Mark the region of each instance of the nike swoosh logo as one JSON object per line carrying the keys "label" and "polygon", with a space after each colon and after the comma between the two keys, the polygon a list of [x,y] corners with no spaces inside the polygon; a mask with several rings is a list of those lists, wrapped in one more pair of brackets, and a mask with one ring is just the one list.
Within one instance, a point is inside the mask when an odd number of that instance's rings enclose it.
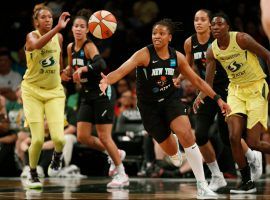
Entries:
{"label": "nike swoosh logo", "polygon": [[159,61],[157,60],[153,60],[152,63],[157,63]]}
{"label": "nike swoosh logo", "polygon": [[193,45],[193,48],[195,48],[199,45]]}
{"label": "nike swoosh logo", "polygon": [[107,110],[104,110],[104,111],[101,116],[104,117],[104,116],[107,112]]}

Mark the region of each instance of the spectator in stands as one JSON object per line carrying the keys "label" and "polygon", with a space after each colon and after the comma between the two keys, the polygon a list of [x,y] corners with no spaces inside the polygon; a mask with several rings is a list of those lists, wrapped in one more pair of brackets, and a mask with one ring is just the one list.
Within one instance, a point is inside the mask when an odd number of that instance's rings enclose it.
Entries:
{"label": "spectator in stands", "polygon": [[20,171],[16,162],[15,161],[15,154],[14,152],[16,139],[17,139],[16,133],[13,132],[9,130],[9,124],[7,116],[7,114],[5,106],[6,102],[4,97],[0,95],[0,164],[1,162],[0,169],[0,176],[5,176],[3,177],[12,176],[18,176],[20,172]]}
{"label": "spectator in stands", "polygon": [[22,79],[21,75],[19,73],[12,70],[12,59],[9,51],[5,50],[1,51],[0,52],[0,94],[6,98],[7,100],[14,101],[17,99],[16,94],[16,92],[15,92],[17,88],[20,84]]}

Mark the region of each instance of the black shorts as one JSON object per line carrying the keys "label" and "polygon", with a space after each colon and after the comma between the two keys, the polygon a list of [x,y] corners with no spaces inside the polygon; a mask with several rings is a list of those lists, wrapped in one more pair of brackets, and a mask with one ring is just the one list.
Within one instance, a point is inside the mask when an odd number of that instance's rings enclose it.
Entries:
{"label": "black shorts", "polygon": [[175,119],[177,117],[183,115],[187,115],[187,110],[184,105],[180,102],[179,98],[173,97],[171,98],[162,102],[150,102],[152,103],[146,102],[138,101],[138,106],[142,119],[143,124],[145,129],[158,143],[162,143],[170,134],[171,133],[170,126],[171,121]]}
{"label": "black shorts", "polygon": [[223,143],[229,146],[230,144],[229,139],[229,135],[227,123],[225,122],[225,118],[221,112],[221,111],[217,103],[212,99],[208,97],[207,96],[204,100],[204,104],[201,104],[195,117],[196,120],[195,127],[196,143],[200,146],[205,145],[211,136],[210,133],[210,128],[214,122],[216,114],[218,118],[218,129],[220,134],[221,140],[222,138]]}
{"label": "black shorts", "polygon": [[81,102],[78,112],[77,118],[77,122],[87,122],[95,124],[112,124],[113,122],[114,113],[113,110],[113,106],[110,100],[109,100],[107,96],[100,96],[94,99],[87,98],[87,93],[83,93],[82,95]]}

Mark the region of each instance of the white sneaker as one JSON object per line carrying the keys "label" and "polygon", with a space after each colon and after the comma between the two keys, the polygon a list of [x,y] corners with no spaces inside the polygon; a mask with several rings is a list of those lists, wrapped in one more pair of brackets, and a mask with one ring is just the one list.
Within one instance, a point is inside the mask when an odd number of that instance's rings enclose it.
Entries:
{"label": "white sneaker", "polygon": [[179,148],[179,144],[177,136],[174,134],[173,135],[176,141],[177,147],[178,150],[176,154],[172,156],[169,156],[170,160],[175,167],[179,167],[181,166],[183,161],[182,154]]}
{"label": "white sneaker", "polygon": [[249,163],[251,171],[251,179],[254,181],[258,180],[261,176],[263,171],[262,162],[262,153],[258,151],[253,150],[253,151],[255,155],[255,160],[253,162]]}
{"label": "white sneaker", "polygon": [[[109,155],[108,160],[109,164],[110,162],[110,166],[109,170],[108,175],[112,177],[113,176],[117,174],[117,170],[115,165],[113,161]],[[122,162],[124,160],[126,156],[126,152],[124,150],[118,149],[118,151]]]}
{"label": "white sneaker", "polygon": [[111,182],[107,184],[107,187],[110,188],[120,188],[125,186],[129,186],[129,177],[125,174],[115,174],[117,175],[113,176],[113,178]]}
{"label": "white sneaker", "polygon": [[38,164],[37,169],[38,177],[40,178],[44,178],[45,176],[43,168],[39,165]]}
{"label": "white sneaker", "polygon": [[30,173],[30,167],[31,166],[28,165],[24,166],[24,167],[20,176],[21,178],[25,178],[29,177]]}
{"label": "white sneaker", "polygon": [[219,174],[221,175],[216,176],[218,175],[212,175],[212,177],[209,185],[209,189],[210,189],[215,192],[219,189],[226,186],[227,184],[227,183],[222,173]]}
{"label": "white sneaker", "polygon": [[218,199],[218,194],[217,194],[211,190],[210,189],[208,186],[207,182],[205,181],[198,181],[197,184],[197,199]]}

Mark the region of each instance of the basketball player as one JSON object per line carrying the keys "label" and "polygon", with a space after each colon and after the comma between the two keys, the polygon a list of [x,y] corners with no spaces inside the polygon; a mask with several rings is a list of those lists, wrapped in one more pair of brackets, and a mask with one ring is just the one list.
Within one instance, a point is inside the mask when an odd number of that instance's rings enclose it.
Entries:
{"label": "basketball player", "polygon": [[210,190],[204,176],[202,157],[191,130],[191,126],[184,106],[180,103],[176,93],[177,89],[174,87],[173,78],[175,70],[180,70],[182,74],[201,90],[205,92],[218,103],[224,114],[229,113],[230,109],[226,103],[191,69],[183,54],[168,46],[171,41],[174,27],[172,21],[168,19],[164,19],[154,24],[152,31],[152,40],[153,44],[147,46],[137,51],[123,64],[116,70],[110,73],[106,76],[102,74],[103,78],[100,83],[100,87],[104,94],[106,87],[116,82],[122,78],[137,67],[137,87],[138,105],[142,118],[143,124],[146,130],[159,144],[164,151],[169,155],[174,155],[177,151],[177,147],[172,131],[176,134],[185,151],[187,159],[193,171],[197,181],[197,190],[198,188],[197,198],[209,198],[214,199],[218,197],[217,194]]}
{"label": "basketball player", "polygon": [[[104,60],[100,55],[96,46],[92,41],[87,38],[88,28],[88,20],[91,14],[90,10],[82,9],[78,13],[73,22],[72,30],[74,38],[74,42],[70,43],[67,48],[68,62],[69,66],[67,67],[66,72],[70,71],[72,67],[74,72],[73,77],[74,81],[81,84],[82,87],[81,92],[81,102],[78,113],[77,126],[77,133],[78,141],[81,143],[110,155],[111,160],[112,158],[111,166],[109,170],[109,175],[113,176],[113,180],[107,184],[107,187],[120,187],[129,185],[129,179],[125,172],[122,160],[125,156],[125,152],[118,149],[111,136],[113,124],[113,106],[110,100],[111,94],[112,93],[111,88],[108,88],[106,95],[101,95],[102,93],[99,88],[99,83],[101,79],[100,73],[106,69],[106,64]],[[97,131],[98,138],[90,135],[94,123]]]}
{"label": "basketball player", "polygon": [[242,178],[241,185],[237,188],[229,191],[232,193],[255,193],[256,189],[253,180],[251,180],[250,168],[245,158],[243,149],[241,146],[241,137],[244,130],[247,129],[246,141],[249,147],[266,153],[270,153],[270,144],[265,142],[260,141],[260,137],[263,130],[267,128],[268,104],[268,85],[265,80],[266,76],[260,65],[258,57],[262,57],[270,68],[270,52],[268,51],[254,40],[250,35],[242,32],[229,32],[229,21],[227,16],[223,13],[218,13],[213,16],[211,23],[212,34],[216,38],[207,51],[207,62],[206,79],[209,84],[213,86],[213,81],[216,68],[216,59],[220,62],[226,71],[230,82],[228,89],[228,94],[227,101],[233,110],[228,116],[227,121],[229,129],[231,147],[234,159],[238,165]]}
{"label": "basketball player", "polygon": [[53,23],[52,11],[48,7],[42,6],[34,8],[33,19],[36,30],[29,33],[26,38],[25,50],[27,62],[27,69],[21,85],[22,91],[23,106],[26,119],[31,131],[31,144],[29,149],[30,169],[30,176],[27,182],[27,187],[32,188],[41,188],[42,186],[37,174],[36,168],[40,155],[41,150],[44,140],[44,116],[47,119],[51,137],[54,142],[55,148],[53,155],[52,161],[48,169],[48,176],[56,176],[61,168],[61,160],[62,150],[64,146],[64,116],[65,96],[63,88],[61,84],[60,72],[61,58],[61,50],[63,38],[59,31],[66,27],[69,20],[69,12],[64,12],[62,13],[56,26],[52,29]]}
{"label": "basketball player", "polygon": [[[207,165],[211,172],[212,176],[209,186],[213,191],[217,191],[218,189],[227,185],[226,181],[218,166],[215,151],[209,137],[210,128],[214,121],[216,114],[218,117],[218,128],[222,141],[226,146],[230,146],[228,127],[224,117],[215,101],[208,97],[204,98],[204,104],[201,104],[196,114],[196,122],[195,129],[196,141],[200,148],[200,150]],[[192,67],[199,75],[203,79],[205,79],[206,65],[206,53],[207,49],[211,44],[214,39],[211,33],[210,26],[210,21],[211,15],[209,10],[201,9],[196,12],[194,19],[194,26],[196,33],[189,37],[184,44],[184,48],[187,60]],[[214,80],[213,89],[220,94],[222,99],[227,99],[227,89],[229,81],[226,72],[217,61],[217,65]],[[262,156],[260,152],[254,152],[250,150],[243,140],[243,151],[253,155],[246,156],[248,157],[257,158],[250,161],[253,170],[252,171],[253,178],[258,179],[262,173]],[[260,167],[255,168],[255,164],[258,162]],[[252,154],[256,154],[256,156]]]}

